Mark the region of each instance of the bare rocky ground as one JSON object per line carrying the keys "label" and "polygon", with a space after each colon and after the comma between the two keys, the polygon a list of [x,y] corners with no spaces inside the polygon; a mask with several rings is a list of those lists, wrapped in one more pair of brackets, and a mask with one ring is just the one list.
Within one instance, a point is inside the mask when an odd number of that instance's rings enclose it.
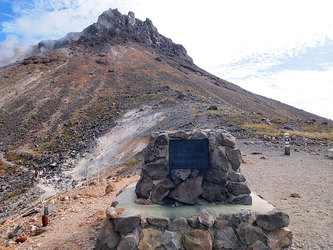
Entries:
{"label": "bare rocky ground", "polygon": [[[333,245],[333,201],[332,197],[333,185],[333,161],[325,156],[325,150],[316,148],[307,148],[296,152],[292,151],[290,156],[283,156],[280,146],[252,139],[241,139],[238,143],[244,157],[244,162],[241,167],[241,171],[246,177],[251,190],[259,194],[270,203],[275,206],[284,209],[290,216],[290,228],[294,235],[294,241],[290,249],[332,249]],[[49,226],[41,228],[41,214],[23,218],[11,224],[6,223],[1,226],[1,245],[19,249],[91,249],[94,245],[99,230],[105,215],[105,208],[109,206],[119,190],[131,182],[137,181],[139,177],[139,170],[133,172],[121,178],[102,179],[98,186],[97,180],[89,185],[89,193],[87,193],[87,187],[83,185],[72,190],[71,195],[67,192],[58,196],[50,201],[50,206]],[[11,242],[7,239],[8,233],[12,232],[19,224],[23,230],[20,236],[14,237]],[[31,232],[32,225],[46,230],[38,236],[33,236]],[[18,237],[27,235],[27,240],[21,244],[13,243]],[[107,184],[113,184],[114,190],[110,193],[105,195],[105,188]],[[107,176],[115,176],[115,170]],[[41,211],[41,205],[37,210]]]}
{"label": "bare rocky ground", "polygon": [[297,152],[292,151],[290,156],[286,156],[282,154],[282,150],[277,146],[259,141],[247,140],[239,141],[239,146],[244,156],[244,163],[241,167],[241,171],[247,179],[251,191],[261,195],[263,198],[276,207],[284,209],[290,215],[290,223],[289,227],[292,231],[294,235],[293,248],[298,249],[333,249],[333,200],[332,196],[333,188],[333,161],[324,155],[326,155],[325,149],[317,148],[309,148],[301,150]]}

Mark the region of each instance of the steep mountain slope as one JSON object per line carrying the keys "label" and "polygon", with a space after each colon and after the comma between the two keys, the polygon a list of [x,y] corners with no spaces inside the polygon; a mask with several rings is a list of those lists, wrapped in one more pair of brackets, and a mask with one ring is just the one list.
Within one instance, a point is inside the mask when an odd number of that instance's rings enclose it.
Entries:
{"label": "steep mountain slope", "polygon": [[[281,103],[249,92],[231,83],[218,78],[197,67],[181,45],[174,44],[171,40],[159,34],[149,19],[143,22],[135,18],[133,12],[123,16],[116,10],[110,9],[102,14],[96,23],[91,25],[79,33],[70,33],[64,38],[57,41],[41,41],[34,51],[34,55],[16,63],[0,68],[0,149],[4,159],[1,163],[1,183],[8,183],[14,178],[24,179],[20,185],[2,185],[1,199],[7,199],[9,194],[14,197],[19,193],[14,190],[19,189],[23,192],[34,184],[32,177],[34,170],[40,167],[53,168],[61,168],[68,158],[80,157],[92,148],[96,138],[104,134],[115,126],[117,120],[127,111],[134,108],[140,109],[143,105],[152,107],[151,112],[158,112],[169,109],[168,115],[152,129],[167,129],[223,126],[241,120],[250,120],[256,115],[296,122],[313,118],[320,120],[321,118]],[[216,106],[208,110],[211,105]]]}

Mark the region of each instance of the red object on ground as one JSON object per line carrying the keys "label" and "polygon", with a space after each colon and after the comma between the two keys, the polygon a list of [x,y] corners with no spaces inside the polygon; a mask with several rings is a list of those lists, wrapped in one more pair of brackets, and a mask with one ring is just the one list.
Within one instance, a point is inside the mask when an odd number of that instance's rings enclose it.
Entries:
{"label": "red object on ground", "polygon": [[46,227],[48,224],[48,217],[45,215],[43,215],[42,218],[42,223],[43,227]]}

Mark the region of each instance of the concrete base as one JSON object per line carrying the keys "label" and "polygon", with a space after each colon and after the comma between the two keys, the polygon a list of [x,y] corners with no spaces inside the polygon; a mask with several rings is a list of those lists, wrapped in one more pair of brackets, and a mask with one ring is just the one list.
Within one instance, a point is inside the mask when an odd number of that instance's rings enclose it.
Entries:
{"label": "concrete base", "polygon": [[136,183],[132,183],[125,188],[121,194],[118,195],[114,201],[118,202],[117,207],[125,208],[125,212],[121,215],[126,216],[140,215],[143,217],[153,216],[162,217],[167,217],[171,219],[182,217],[189,218],[199,213],[201,209],[205,209],[215,218],[220,214],[228,215],[237,214],[244,210],[251,210],[257,214],[264,214],[272,211],[274,207],[253,193],[251,193],[252,201],[252,205],[232,205],[228,204],[216,205],[191,206],[173,207],[169,207],[158,205],[139,205],[135,203],[137,197],[135,193],[135,187]]}

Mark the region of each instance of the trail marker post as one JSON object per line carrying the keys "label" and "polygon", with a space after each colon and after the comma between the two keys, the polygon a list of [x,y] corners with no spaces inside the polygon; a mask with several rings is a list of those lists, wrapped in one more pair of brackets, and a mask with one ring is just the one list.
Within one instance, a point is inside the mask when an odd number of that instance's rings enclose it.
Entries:
{"label": "trail marker post", "polygon": [[286,155],[290,155],[290,134],[288,133],[284,133],[283,139],[284,153]]}

